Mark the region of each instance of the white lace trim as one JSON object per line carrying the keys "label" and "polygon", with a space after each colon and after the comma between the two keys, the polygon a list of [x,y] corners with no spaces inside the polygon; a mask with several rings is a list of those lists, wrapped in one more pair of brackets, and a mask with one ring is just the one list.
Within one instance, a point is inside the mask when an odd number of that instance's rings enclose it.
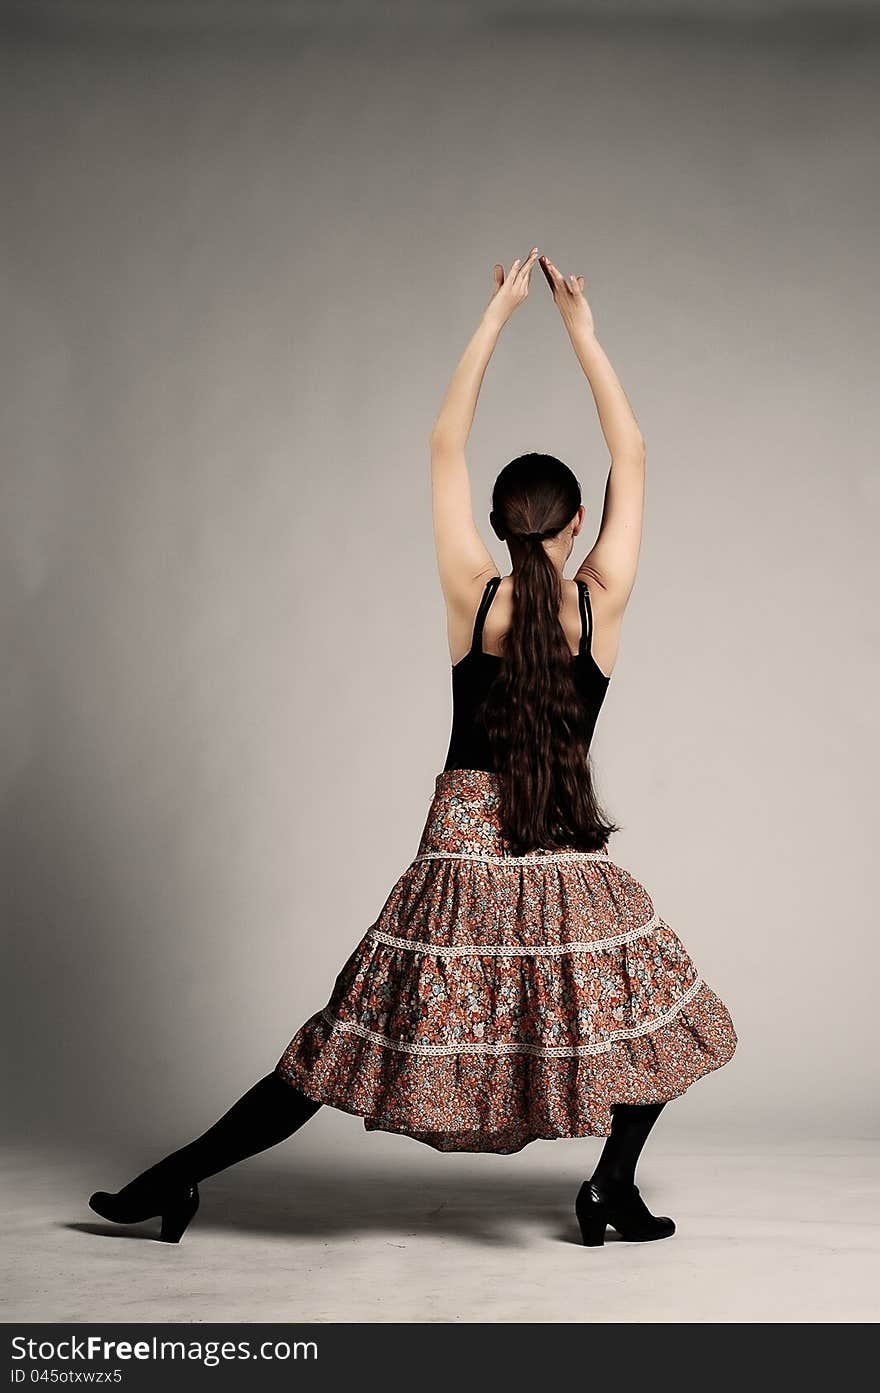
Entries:
{"label": "white lace trim", "polygon": [[551,853],[531,854],[521,856],[437,851],[421,853],[413,857],[413,864],[422,861],[437,859],[442,860],[463,860],[502,865],[533,865],[556,864],[571,861],[594,861],[611,862],[610,853],[594,851],[567,851]]}
{"label": "white lace trim", "polygon": [[647,935],[663,924],[661,917],[655,912],[649,921],[629,931],[603,939],[572,941],[566,943],[529,945],[503,944],[478,945],[473,943],[450,945],[396,937],[376,928],[369,929],[369,936],[376,941],[391,947],[442,958],[493,956],[498,957],[557,956],[571,954],[594,953],[618,947]]}
{"label": "white lace trim", "polygon": [[357,1036],[378,1045],[411,1055],[436,1057],[465,1054],[506,1055],[528,1055],[540,1058],[583,1057],[607,1052],[618,1040],[633,1039],[651,1033],[669,1022],[697,993],[704,984],[699,975],[675,1004],[666,1012],[638,1026],[614,1032],[605,1040],[572,1046],[541,1046],[529,1043],[507,1042],[472,1042],[464,1044],[424,1044],[392,1039],[353,1022],[337,1020],[326,1007],[321,1014],[334,1030]]}

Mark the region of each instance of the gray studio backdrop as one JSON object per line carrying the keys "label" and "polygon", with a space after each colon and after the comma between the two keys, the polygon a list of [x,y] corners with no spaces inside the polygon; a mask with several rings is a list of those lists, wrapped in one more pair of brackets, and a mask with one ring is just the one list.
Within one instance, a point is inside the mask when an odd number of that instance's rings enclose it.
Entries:
{"label": "gray studio backdrop", "polygon": [[[491,291],[491,266],[541,246],[565,269],[585,274],[599,332],[633,403],[648,443],[649,477],[642,563],[594,750],[600,793],[618,823],[614,857],[643,880],[733,1014],[742,1043],[734,1061],[675,1105],[679,1128],[864,1136],[876,1132],[875,738],[878,632],[873,570],[878,494],[875,423],[878,40],[870,9],[798,21],[791,7],[687,8],[494,5],[414,8],[345,6],[310,6],[42,4],[7,10],[2,64],[4,408],[2,546],[5,958],[3,1017],[12,1124],[80,1137],[184,1139],[268,1070],[301,1022],[326,1002],[336,973],[414,853],[449,735],[450,695],[444,616],[432,549],[426,441],[449,375]],[[488,369],[470,449],[476,513],[483,521],[495,472],[517,452],[541,448],[567,459],[582,480],[589,516],[578,560],[595,535],[608,460],[589,394],[539,275]]]}

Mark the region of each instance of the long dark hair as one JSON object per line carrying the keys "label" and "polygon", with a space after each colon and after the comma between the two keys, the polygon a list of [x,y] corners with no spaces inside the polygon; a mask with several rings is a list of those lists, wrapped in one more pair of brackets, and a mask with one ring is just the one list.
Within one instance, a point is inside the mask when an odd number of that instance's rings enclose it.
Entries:
{"label": "long dark hair", "polygon": [[498,538],[509,543],[514,561],[511,624],[503,642],[503,660],[478,714],[486,730],[500,784],[500,821],[512,854],[521,855],[537,849],[598,849],[618,826],[606,820],[594,791],[586,712],[573,678],[569,645],[559,619],[562,591],[560,575],[541,543],[570,524],[581,503],[581,489],[573,472],[554,456],[532,452],[513,459],[500,473],[493,488],[490,522]]}

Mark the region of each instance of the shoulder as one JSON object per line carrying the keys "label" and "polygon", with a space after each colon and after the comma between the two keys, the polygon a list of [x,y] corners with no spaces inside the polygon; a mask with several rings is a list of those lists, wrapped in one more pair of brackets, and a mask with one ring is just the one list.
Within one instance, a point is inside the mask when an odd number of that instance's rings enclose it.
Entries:
{"label": "shoulder", "polygon": [[600,615],[608,622],[621,619],[626,603],[626,599],[621,588],[608,585],[590,568],[581,567],[573,579],[584,587],[587,593],[591,608],[597,619]]}
{"label": "shoulder", "polygon": [[599,669],[609,680],[617,660],[619,650],[625,601],[621,602],[620,595],[611,590],[590,570],[581,568],[574,578],[586,591],[591,619],[591,636],[590,651]]}
{"label": "shoulder", "polygon": [[488,595],[494,596],[503,578],[495,565],[474,575],[462,579],[452,592],[446,594],[447,634],[450,657],[453,665],[470,649],[475,625],[480,606]]}
{"label": "shoulder", "polygon": [[502,578],[498,569],[494,567],[470,576],[462,576],[455,587],[445,594],[446,607],[451,620],[472,618],[485,592],[493,582],[500,582]]}

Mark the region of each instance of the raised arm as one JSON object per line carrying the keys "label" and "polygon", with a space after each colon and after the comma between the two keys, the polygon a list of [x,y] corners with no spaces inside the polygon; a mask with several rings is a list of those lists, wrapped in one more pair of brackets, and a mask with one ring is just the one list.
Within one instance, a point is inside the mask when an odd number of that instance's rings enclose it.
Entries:
{"label": "raised arm", "polygon": [[589,382],[598,413],[600,425],[612,459],[606,483],[602,517],[597,539],[576,573],[597,582],[607,594],[607,608],[622,615],[635,581],[642,535],[645,485],[645,443],[634,413],[619,380],[595,334],[592,313],[583,293],[584,276],[563,277],[555,265],[542,255],[541,264],[578,359]]}
{"label": "raised arm", "polygon": [[459,622],[472,620],[475,591],[498,569],[477,528],[473,515],[470,481],[465,452],[485,371],[505,322],[528,294],[529,278],[539,250],[535,247],[525,262],[515,260],[506,276],[500,263],[494,266],[495,290],[454,371],[430,436],[431,476],[433,526],[439,576],[449,615],[450,634]]}

